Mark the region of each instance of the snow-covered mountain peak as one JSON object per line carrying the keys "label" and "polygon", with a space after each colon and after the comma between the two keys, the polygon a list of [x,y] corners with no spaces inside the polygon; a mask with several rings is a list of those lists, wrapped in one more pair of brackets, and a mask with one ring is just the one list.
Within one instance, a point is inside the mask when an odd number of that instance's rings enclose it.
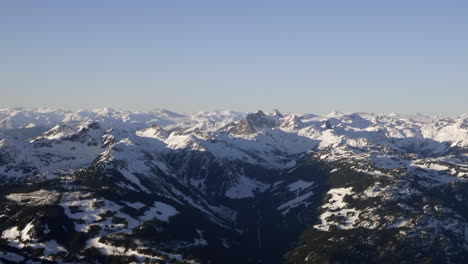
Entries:
{"label": "snow-covered mountain peak", "polygon": [[279,125],[279,120],[278,116],[274,116],[266,115],[263,111],[259,110],[255,113],[251,113],[247,114],[245,118],[240,121],[234,129],[229,132],[236,134],[243,134],[245,135],[252,134],[263,131],[273,129]]}
{"label": "snow-covered mountain peak", "polygon": [[282,118],[284,117],[278,109],[274,109],[273,112],[272,111],[269,115],[273,117]]}
{"label": "snow-covered mountain peak", "polygon": [[158,116],[173,118],[182,118],[186,116],[175,112],[164,109],[154,109],[150,111],[149,112],[149,113],[154,114]]}
{"label": "snow-covered mountain peak", "polygon": [[51,113],[58,112],[62,112],[64,111],[55,108],[45,107],[40,107],[32,110],[39,113]]}
{"label": "snow-covered mountain peak", "polygon": [[344,113],[334,110],[333,111],[326,115],[325,116],[331,117],[342,116],[343,114]]}
{"label": "snow-covered mountain peak", "polygon": [[170,133],[163,128],[155,124],[154,123],[151,127],[140,130],[136,132],[136,135],[143,137],[155,138],[163,140],[167,138],[168,138]]}
{"label": "snow-covered mountain peak", "polygon": [[295,130],[300,129],[304,127],[304,124],[299,116],[292,114],[294,115],[290,115],[283,119],[280,126],[281,129],[290,130]]}
{"label": "snow-covered mountain peak", "polygon": [[70,135],[74,133],[75,133],[75,129],[72,127],[65,124],[58,124],[46,132],[41,136],[42,138],[51,139],[56,139]]}
{"label": "snow-covered mountain peak", "polygon": [[99,115],[107,116],[112,115],[117,112],[121,112],[109,107],[104,107],[102,108],[97,108],[92,110],[91,112],[95,113]]}

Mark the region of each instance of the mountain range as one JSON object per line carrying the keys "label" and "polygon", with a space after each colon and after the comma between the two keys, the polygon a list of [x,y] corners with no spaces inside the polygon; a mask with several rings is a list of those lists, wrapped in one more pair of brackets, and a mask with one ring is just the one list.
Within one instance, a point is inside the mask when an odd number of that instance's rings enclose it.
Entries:
{"label": "mountain range", "polygon": [[453,117],[406,116],[395,114],[345,113],[335,112],[325,115],[281,113],[277,111],[248,113],[222,111],[181,114],[166,110],[132,112],[107,108],[91,110],[65,111],[47,108],[30,110],[22,108],[0,108],[0,262],[9,263],[463,263],[468,254],[468,114]]}

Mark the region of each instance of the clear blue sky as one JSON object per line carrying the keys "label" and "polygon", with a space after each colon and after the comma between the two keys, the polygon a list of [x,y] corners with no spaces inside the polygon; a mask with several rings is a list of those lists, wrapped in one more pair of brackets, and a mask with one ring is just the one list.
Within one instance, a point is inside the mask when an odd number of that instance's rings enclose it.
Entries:
{"label": "clear blue sky", "polygon": [[335,110],[346,112],[389,112],[452,115],[468,112],[468,1],[432,1],[428,0],[380,1],[88,1],[42,1],[2,0],[0,6],[0,106],[55,107],[66,109],[89,108],[105,106],[135,110],[148,110],[154,108],[165,108],[181,112],[189,112],[218,109],[253,111],[260,108],[268,111],[274,108],[290,112],[326,113]]}

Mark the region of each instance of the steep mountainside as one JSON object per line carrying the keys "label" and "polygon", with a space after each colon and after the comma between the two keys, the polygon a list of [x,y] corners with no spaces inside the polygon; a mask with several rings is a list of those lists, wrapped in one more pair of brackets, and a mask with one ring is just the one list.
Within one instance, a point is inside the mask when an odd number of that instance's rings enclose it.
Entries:
{"label": "steep mountainside", "polygon": [[462,263],[468,256],[468,115],[451,118],[354,113],[350,114],[334,113],[327,115],[265,113],[261,111],[247,114],[230,111],[222,111],[184,115],[164,110],[145,112],[120,111],[108,108],[70,112],[44,108],[32,110],[0,108],[0,262],[11,263],[91,263],[123,263],[138,262],[175,263]]}

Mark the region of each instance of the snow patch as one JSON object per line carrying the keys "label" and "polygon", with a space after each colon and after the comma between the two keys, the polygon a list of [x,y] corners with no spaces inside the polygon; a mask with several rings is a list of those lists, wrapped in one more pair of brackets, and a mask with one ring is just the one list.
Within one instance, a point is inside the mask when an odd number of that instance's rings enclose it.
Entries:
{"label": "snow patch", "polygon": [[314,185],[314,182],[309,182],[301,180],[299,180],[295,182],[288,185],[289,190],[292,191],[292,192],[306,189]]}
{"label": "snow patch", "polygon": [[143,221],[147,221],[156,218],[161,221],[168,222],[169,222],[170,217],[172,217],[179,213],[175,208],[167,204],[160,202],[154,202],[154,206],[149,208],[140,218]]}
{"label": "snow patch", "polygon": [[321,223],[317,225],[314,225],[314,228],[324,231],[329,231],[330,227],[333,225],[340,229],[350,229],[354,228],[354,225],[358,219],[359,213],[360,212],[353,208],[347,208],[347,203],[343,201],[345,196],[353,194],[351,186],[347,188],[337,188],[329,190],[327,194],[331,196],[326,204],[322,205],[322,209],[326,211],[319,216]]}
{"label": "snow patch", "polygon": [[234,199],[238,199],[254,197],[255,196],[255,192],[262,192],[266,190],[271,185],[263,183],[247,177],[244,175],[240,175],[237,184],[228,189],[225,194],[228,198]]}

